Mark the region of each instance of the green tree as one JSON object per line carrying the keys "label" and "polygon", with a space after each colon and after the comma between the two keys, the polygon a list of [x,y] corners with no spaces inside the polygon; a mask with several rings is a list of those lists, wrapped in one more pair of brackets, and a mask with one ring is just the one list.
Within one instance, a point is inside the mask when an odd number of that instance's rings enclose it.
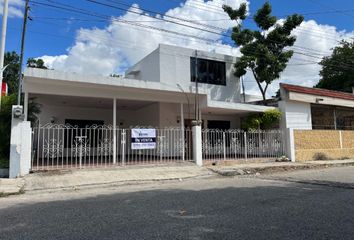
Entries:
{"label": "green tree", "polygon": [[36,68],[47,69],[47,67],[45,65],[43,60],[41,59],[29,58],[27,61],[27,67]]}
{"label": "green tree", "polygon": [[[11,124],[11,120],[12,106],[17,104],[17,94],[10,94],[12,95],[2,97],[0,116],[0,168],[4,167],[8,167],[9,154],[10,144]],[[40,111],[40,105],[35,102],[35,98],[29,98],[28,120],[34,123],[37,119],[37,115]]]}
{"label": "green tree", "polygon": [[346,41],[342,41],[339,46],[335,47],[331,56],[326,57],[319,63],[322,67],[320,74],[321,78],[319,82],[315,87],[327,89],[347,92],[351,92],[354,85],[354,41],[350,42]]}
{"label": "green tree", "polygon": [[[6,52],[4,62],[7,66],[4,72],[4,80],[9,86],[9,95],[2,97],[1,105],[0,118],[0,167],[8,167],[9,154],[10,146],[11,122],[12,105],[17,105],[18,76],[19,66],[19,57],[16,52]],[[28,120],[32,122],[32,123],[36,121],[37,117],[36,116],[40,111],[40,105],[35,102],[35,98],[30,98],[28,108]]]}
{"label": "green tree", "polygon": [[276,127],[279,123],[280,119],[281,121],[282,113],[277,109],[271,109],[262,113],[249,115],[242,124],[242,128],[245,130],[270,129]]}
{"label": "green tree", "polygon": [[[297,38],[291,35],[291,31],[301,24],[304,19],[301,15],[295,14],[287,17],[282,24],[277,23],[277,18],[271,15],[272,11],[271,4],[267,1],[256,13],[253,18],[259,30],[243,29],[242,25],[237,24],[232,30],[231,38],[240,49],[242,56],[235,64],[235,76],[240,77],[246,74],[248,69],[251,71],[256,81],[264,101],[266,100],[266,94],[268,87],[275,79],[279,79],[281,73],[286,67],[288,62],[293,55],[293,51],[288,48],[294,45]],[[224,11],[228,14],[231,20],[237,21],[246,19],[247,10],[247,6],[244,2],[238,9],[234,9],[226,5],[223,6]]]}
{"label": "green tree", "polygon": [[17,93],[18,85],[18,79],[19,65],[20,67],[19,60],[19,56],[16,52],[12,51],[13,52],[6,52],[4,58],[4,66],[7,66],[3,74],[3,81],[8,84],[9,92],[9,94],[16,93]]}

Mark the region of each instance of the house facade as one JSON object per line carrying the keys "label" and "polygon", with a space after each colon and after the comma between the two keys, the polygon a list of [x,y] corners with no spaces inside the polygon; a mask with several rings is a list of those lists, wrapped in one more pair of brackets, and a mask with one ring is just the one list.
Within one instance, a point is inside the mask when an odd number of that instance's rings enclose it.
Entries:
{"label": "house facade", "polygon": [[[194,161],[198,164],[202,158],[213,160],[236,158],[278,157],[283,151],[280,132],[243,134],[240,129],[242,118],[252,113],[259,113],[274,108],[247,103],[245,100],[259,100],[255,97],[249,95],[243,96],[240,92],[240,81],[233,74],[233,67],[237,59],[231,56],[160,44],[158,48],[126,71],[125,76],[119,77],[106,77],[32,68],[25,69],[23,88],[25,97],[24,114],[26,120],[29,99],[34,97],[41,106],[41,112],[38,116],[38,122],[33,125],[32,148],[32,170],[38,170],[88,166],[145,163],[162,163],[172,161]],[[201,126],[192,134],[192,122],[195,118],[200,120]],[[261,143],[262,139],[271,139],[267,145]]]}
{"label": "house facade", "polygon": [[281,101],[279,103],[279,107],[283,114],[281,125],[283,129],[289,128],[298,129],[302,129],[343,130],[354,130],[354,88],[352,93],[347,93],[334,91],[323,89],[312,88],[286,84],[280,84]]}
{"label": "house facade", "polygon": [[[171,127],[189,127],[196,114],[196,102],[198,102],[198,112],[204,128],[234,129],[240,127],[241,118],[250,113],[261,112],[271,108],[262,106],[244,103],[242,99],[252,99],[252,96],[242,96],[240,90],[240,82],[233,74],[233,64],[237,61],[236,57],[161,44],[158,48],[129,69],[123,77],[88,76],[74,73],[66,73],[53,70],[47,70],[31,68],[26,69],[24,79],[23,88],[26,103],[29,98],[35,98],[41,106],[41,112],[38,117],[40,124],[49,123],[79,125],[112,125],[124,128],[135,126],[151,126],[160,128]],[[196,91],[196,71],[198,75],[198,95]]]}

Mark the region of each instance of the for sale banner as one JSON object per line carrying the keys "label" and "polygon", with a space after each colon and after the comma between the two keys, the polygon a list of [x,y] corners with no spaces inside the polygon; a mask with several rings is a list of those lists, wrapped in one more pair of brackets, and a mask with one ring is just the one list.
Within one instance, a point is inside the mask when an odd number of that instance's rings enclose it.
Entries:
{"label": "for sale banner", "polygon": [[132,129],[131,132],[131,149],[135,150],[146,149],[155,149],[156,147],[156,129]]}

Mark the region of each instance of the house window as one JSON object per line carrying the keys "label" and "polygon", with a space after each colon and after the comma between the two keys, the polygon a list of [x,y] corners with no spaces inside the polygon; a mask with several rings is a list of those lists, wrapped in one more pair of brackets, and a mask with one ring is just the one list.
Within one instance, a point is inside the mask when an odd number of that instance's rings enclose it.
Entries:
{"label": "house window", "polygon": [[209,120],[208,123],[208,129],[214,129],[225,130],[229,130],[230,128],[230,121],[211,120]]}
{"label": "house window", "polygon": [[[197,60],[198,82],[200,83],[204,83],[218,85],[226,85],[226,69],[225,62],[218,61],[198,58]],[[191,81],[195,83],[196,75],[196,58],[192,57],[190,59],[190,63]]]}
{"label": "house window", "polygon": [[312,123],[313,129],[331,129],[350,130],[354,130],[354,111],[352,108],[338,107],[312,104],[311,107],[312,119]]}

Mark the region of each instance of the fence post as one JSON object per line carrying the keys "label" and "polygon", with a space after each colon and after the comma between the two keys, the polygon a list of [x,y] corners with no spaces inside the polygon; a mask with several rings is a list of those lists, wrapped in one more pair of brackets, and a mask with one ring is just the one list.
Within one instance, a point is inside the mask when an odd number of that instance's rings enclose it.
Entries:
{"label": "fence post", "polygon": [[192,126],[193,144],[193,157],[195,162],[198,166],[202,166],[203,165],[202,156],[202,141],[201,130],[201,126],[196,125],[198,126]]}
{"label": "fence post", "polygon": [[342,132],[340,129],[339,134],[340,148],[343,149],[343,141],[342,136]]}
{"label": "fence post", "polygon": [[225,133],[224,131],[223,134],[223,148],[224,162],[226,159],[226,140],[225,137],[226,139]]}
{"label": "fence post", "polygon": [[244,154],[246,161],[247,159],[247,155],[248,147],[247,144],[248,146],[247,141],[247,134],[248,133],[244,132]]}
{"label": "fence post", "polygon": [[32,136],[30,122],[23,121],[22,117],[18,115],[15,118],[14,115],[15,111],[20,109],[22,115],[22,106],[12,106],[12,119],[11,128],[10,151],[10,162],[9,177],[12,178],[23,176],[29,173],[31,166],[31,148],[32,150],[31,142],[32,144],[31,138]]}
{"label": "fence post", "polygon": [[290,161],[294,162],[296,161],[295,148],[294,130],[295,129],[289,128],[287,128],[286,131],[286,148],[287,156],[292,160]]}
{"label": "fence post", "polygon": [[126,130],[124,129],[122,129],[121,137],[121,141],[122,157],[122,166],[126,165],[125,164],[125,154],[126,138]]}

